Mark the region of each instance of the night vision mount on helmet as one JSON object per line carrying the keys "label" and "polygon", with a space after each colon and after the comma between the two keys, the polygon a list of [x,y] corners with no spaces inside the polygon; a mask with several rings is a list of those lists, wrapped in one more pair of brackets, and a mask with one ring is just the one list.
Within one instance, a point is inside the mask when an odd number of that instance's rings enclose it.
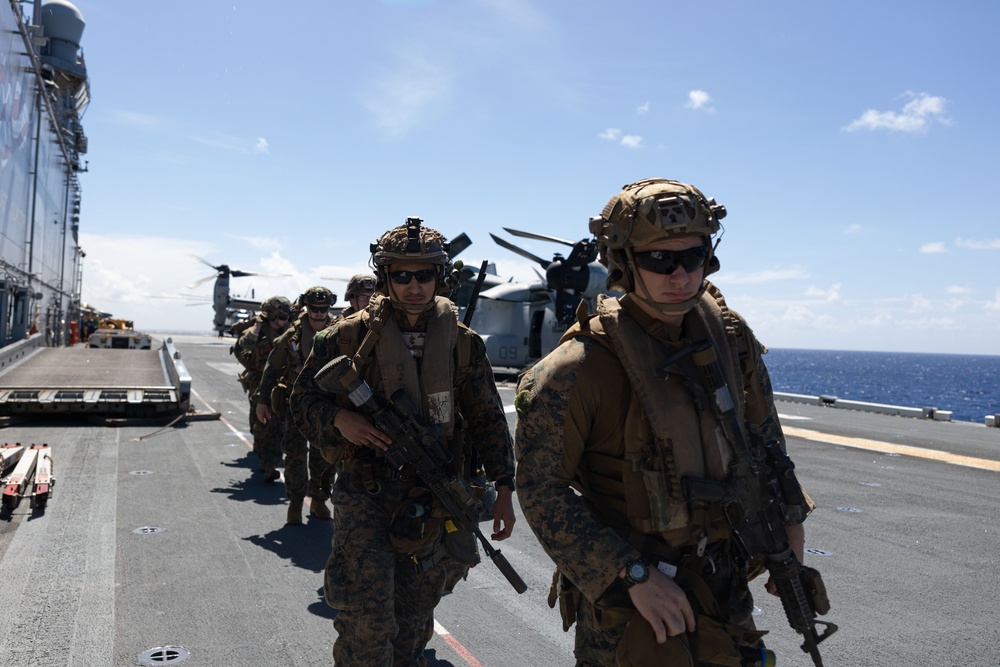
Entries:
{"label": "night vision mount on helmet", "polygon": [[328,288],[321,286],[313,286],[308,289],[301,295],[297,301],[300,304],[306,306],[331,306],[336,303],[337,297]]}
{"label": "night vision mount on helmet", "polygon": [[417,217],[408,217],[404,225],[394,228],[383,234],[377,242],[370,245],[371,263],[377,274],[377,289],[386,291],[388,267],[394,263],[411,262],[431,263],[437,266],[437,283],[439,292],[449,289],[446,278],[452,264],[449,257],[450,245],[441,233],[431,228],[422,226],[423,220]]}

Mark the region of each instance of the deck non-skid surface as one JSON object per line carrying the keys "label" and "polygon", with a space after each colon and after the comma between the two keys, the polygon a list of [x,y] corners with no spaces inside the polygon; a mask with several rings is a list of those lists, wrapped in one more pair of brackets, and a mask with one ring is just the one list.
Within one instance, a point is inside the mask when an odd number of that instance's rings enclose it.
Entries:
{"label": "deck non-skid surface", "polygon": [[105,349],[76,346],[65,348],[43,348],[0,376],[0,389],[22,388],[29,389],[79,389],[95,387],[135,388],[142,387],[162,387],[170,384],[164,374],[158,350]]}

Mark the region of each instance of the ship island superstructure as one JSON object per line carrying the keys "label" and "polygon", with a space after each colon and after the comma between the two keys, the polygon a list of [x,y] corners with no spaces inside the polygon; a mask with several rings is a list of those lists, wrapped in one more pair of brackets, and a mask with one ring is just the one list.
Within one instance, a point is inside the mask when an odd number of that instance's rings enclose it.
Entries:
{"label": "ship island superstructure", "polygon": [[34,0],[29,18],[22,2],[10,0],[0,3],[0,100],[0,314],[0,347],[37,332],[43,334],[47,345],[66,345],[70,335],[70,324],[78,317],[84,253],[79,242],[81,195],[80,173],[86,172],[87,139],[81,121],[90,100],[90,87],[80,42],[85,25],[81,12],[64,0]]}

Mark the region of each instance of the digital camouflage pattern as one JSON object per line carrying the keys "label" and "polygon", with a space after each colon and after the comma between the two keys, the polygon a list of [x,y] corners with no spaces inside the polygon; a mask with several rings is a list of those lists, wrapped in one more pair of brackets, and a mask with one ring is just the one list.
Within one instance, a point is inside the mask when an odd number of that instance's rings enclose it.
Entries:
{"label": "digital camouflage pattern", "polygon": [[255,397],[268,357],[279,334],[267,324],[262,324],[259,335],[251,328],[243,332],[234,347],[234,354],[244,369],[239,378],[242,385],[249,398],[249,413],[250,430],[254,440],[253,451],[259,456],[262,468],[266,471],[274,468],[281,463],[281,442],[283,434],[279,420],[272,420],[267,424],[263,424],[257,419],[255,410],[256,404]]}
{"label": "digital camouflage pattern", "polygon": [[[314,374],[330,361],[344,353],[353,354],[356,350],[341,350],[338,334],[344,326],[354,326],[356,318],[366,318],[368,311],[363,311],[316,334],[312,351],[295,383],[290,400],[290,413],[296,425],[314,446],[319,446],[329,462],[343,462],[333,492],[335,529],[333,549],[325,571],[325,592],[328,603],[339,611],[334,623],[337,634],[334,650],[335,664],[368,667],[410,666],[422,664],[422,653],[433,632],[433,611],[441,597],[447,573],[446,560],[419,575],[406,555],[394,552],[389,539],[389,524],[393,511],[419,482],[415,478],[388,480],[384,471],[374,479],[380,491],[374,496],[366,492],[357,469],[364,464],[377,468],[381,458],[368,448],[355,449],[342,439],[333,422],[338,410],[352,407],[347,396],[326,393],[317,386]],[[461,325],[458,336],[471,337],[471,359],[466,373],[458,373],[454,397],[465,422],[465,434],[477,447],[491,480],[514,474],[513,452],[507,422],[481,338]],[[433,311],[426,311],[412,327],[399,309],[392,310],[401,331],[425,331]],[[381,391],[382,382],[375,358],[360,373],[375,391]]]}
{"label": "digital camouflage pattern", "polygon": [[307,495],[313,498],[325,498],[325,492],[322,488],[321,477],[328,466],[318,451],[308,446],[308,442],[291,420],[288,413],[288,395],[304,364],[314,334],[304,314],[275,341],[264,368],[259,386],[252,402],[263,401],[272,407],[272,420],[277,421],[282,431],[281,450],[285,457],[285,469],[284,473],[286,496],[290,499],[302,499]]}

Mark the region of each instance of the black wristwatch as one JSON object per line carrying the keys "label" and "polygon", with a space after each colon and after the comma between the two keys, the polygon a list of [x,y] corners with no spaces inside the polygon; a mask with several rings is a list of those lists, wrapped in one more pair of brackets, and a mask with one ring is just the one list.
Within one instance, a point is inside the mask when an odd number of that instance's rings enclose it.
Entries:
{"label": "black wristwatch", "polygon": [[637,584],[643,583],[647,581],[649,577],[649,572],[650,566],[648,562],[642,559],[629,561],[625,567],[625,575],[623,579],[623,583],[626,589],[628,589]]}
{"label": "black wristwatch", "polygon": [[494,481],[494,487],[498,487],[502,486],[507,487],[511,490],[512,494],[515,490],[515,484],[513,476],[504,476]]}

